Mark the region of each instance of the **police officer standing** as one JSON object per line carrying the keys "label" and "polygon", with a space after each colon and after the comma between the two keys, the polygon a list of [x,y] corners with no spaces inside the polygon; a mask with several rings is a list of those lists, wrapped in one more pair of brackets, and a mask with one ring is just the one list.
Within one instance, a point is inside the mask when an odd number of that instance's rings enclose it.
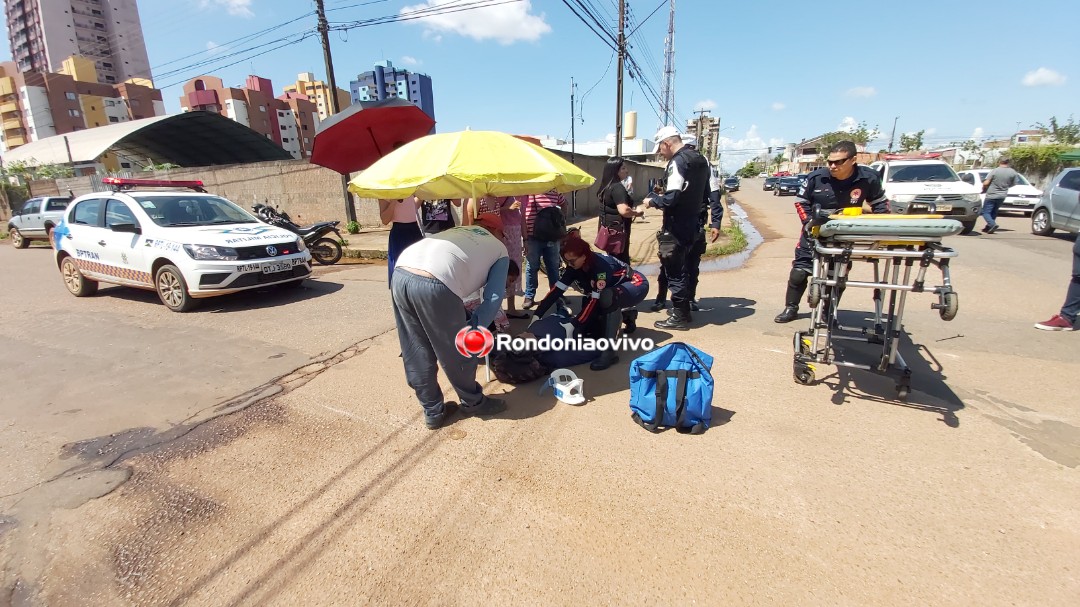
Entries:
{"label": "police officer standing", "polygon": [[668,282],[673,308],[669,317],[653,324],[658,329],[688,330],[691,319],[691,286],[686,264],[688,255],[701,229],[699,219],[703,201],[708,195],[710,171],[708,162],[695,148],[685,145],[677,129],[671,126],[664,126],[654,136],[658,153],[668,160],[666,172],[666,191],[661,195],[652,194],[644,200],[644,204],[663,210],[663,225],[657,237],[660,260]]}
{"label": "police officer standing", "polygon": [[796,199],[796,203],[801,209],[800,216],[803,222],[803,229],[795,254],[787,286],[784,309],[773,320],[778,323],[788,323],[797,318],[800,301],[806,289],[809,277],[812,272],[813,246],[806,229],[811,217],[811,211],[815,205],[824,211],[853,207],[861,208],[864,202],[868,202],[874,214],[890,213],[890,206],[878,174],[870,168],[856,164],[857,149],[853,141],[840,141],[830,148],[827,161],[828,167],[815,170],[809,174]]}

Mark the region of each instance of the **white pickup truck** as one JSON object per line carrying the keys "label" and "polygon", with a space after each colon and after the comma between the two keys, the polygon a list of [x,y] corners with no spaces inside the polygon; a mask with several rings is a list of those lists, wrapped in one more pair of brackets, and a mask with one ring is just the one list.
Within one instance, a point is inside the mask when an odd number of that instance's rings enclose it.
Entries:
{"label": "white pickup truck", "polygon": [[52,229],[59,224],[68,205],[72,201],[70,197],[48,196],[28,199],[15,213],[9,221],[7,227],[12,244],[17,248],[23,249],[28,247],[32,240],[50,240]]}

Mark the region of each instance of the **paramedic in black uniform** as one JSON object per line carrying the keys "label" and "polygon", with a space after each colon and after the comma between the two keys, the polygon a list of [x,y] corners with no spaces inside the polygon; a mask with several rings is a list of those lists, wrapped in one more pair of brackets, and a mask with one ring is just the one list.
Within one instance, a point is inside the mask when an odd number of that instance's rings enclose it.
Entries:
{"label": "paramedic in black uniform", "polygon": [[[671,126],[664,126],[656,133],[654,140],[657,145],[657,152],[668,161],[666,173],[666,191],[663,195],[652,194],[643,201],[647,205],[663,211],[663,226],[661,231],[673,244],[667,254],[662,254],[660,259],[670,290],[673,310],[670,316],[653,324],[658,329],[688,330],[691,319],[691,286],[686,264],[688,255],[701,228],[699,220],[703,200],[707,199],[709,187],[710,169],[707,161],[695,148],[685,145],[677,129]],[[666,247],[660,243],[662,253]]]}
{"label": "paramedic in black uniform", "polygon": [[807,287],[808,279],[812,272],[813,247],[806,229],[809,222],[812,208],[816,205],[825,210],[837,210],[849,207],[861,208],[864,202],[868,203],[875,214],[890,212],[890,207],[878,174],[868,167],[857,165],[855,158],[857,152],[855,144],[850,141],[840,141],[830,148],[826,168],[819,168],[809,174],[796,199],[803,225],[787,285],[784,309],[773,320],[778,323],[788,323],[797,318],[800,301]]}

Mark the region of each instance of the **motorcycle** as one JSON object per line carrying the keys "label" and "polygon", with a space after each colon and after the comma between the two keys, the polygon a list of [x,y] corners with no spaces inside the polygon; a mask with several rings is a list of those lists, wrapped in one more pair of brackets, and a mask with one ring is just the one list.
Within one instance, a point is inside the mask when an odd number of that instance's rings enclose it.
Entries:
{"label": "motorcycle", "polygon": [[[293,222],[287,212],[277,210],[265,204],[257,203],[252,208],[259,219],[265,223],[286,229],[301,236],[305,244],[309,249],[314,260],[318,263],[324,265],[332,265],[341,259],[343,252],[340,242],[341,236],[337,226],[341,221],[331,221],[321,222],[308,226],[300,226]],[[332,232],[337,235],[337,239],[325,237]]]}

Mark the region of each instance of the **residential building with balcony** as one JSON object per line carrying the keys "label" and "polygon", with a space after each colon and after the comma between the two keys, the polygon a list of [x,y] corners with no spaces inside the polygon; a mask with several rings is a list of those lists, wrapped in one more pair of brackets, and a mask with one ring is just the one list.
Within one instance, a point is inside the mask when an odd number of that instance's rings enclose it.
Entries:
{"label": "residential building with balcony", "polygon": [[15,62],[0,63],[0,153],[43,138],[101,126],[166,114],[160,90],[149,87],[149,82],[136,80],[112,85],[100,83],[92,60],[75,56],[65,59],[59,73],[39,72],[20,72]]}
{"label": "residential building with balcony", "polygon": [[364,101],[382,100],[395,97],[411,101],[418,106],[430,117],[435,120],[432,80],[429,76],[394,67],[390,61],[376,63],[373,70],[359,75],[356,80],[350,82],[351,102],[355,104]]}
{"label": "residential building with balcony", "polygon": [[73,55],[89,58],[94,65],[99,83],[118,84],[136,78],[148,81],[152,78],[136,0],[4,0],[7,29],[12,56],[19,72],[59,73],[64,60]]}
{"label": "residential building with balcony", "polygon": [[297,159],[310,157],[315,133],[321,120],[315,103],[305,95],[295,92],[287,92],[276,99],[273,94],[273,86],[270,80],[256,76],[248,76],[244,87],[226,87],[221,79],[214,76],[204,75],[191,80],[184,84],[180,105],[183,111],[208,111],[222,115],[248,127],[276,143]]}
{"label": "residential building with balcony", "polygon": [[[332,114],[329,92],[330,88],[328,84],[320,80],[315,80],[313,73],[307,72],[299,74],[296,83],[284,86],[283,90],[285,94],[294,93],[303,95],[315,103],[320,119],[324,120]],[[345,109],[351,102],[350,93],[338,87],[336,91],[339,111]]]}

